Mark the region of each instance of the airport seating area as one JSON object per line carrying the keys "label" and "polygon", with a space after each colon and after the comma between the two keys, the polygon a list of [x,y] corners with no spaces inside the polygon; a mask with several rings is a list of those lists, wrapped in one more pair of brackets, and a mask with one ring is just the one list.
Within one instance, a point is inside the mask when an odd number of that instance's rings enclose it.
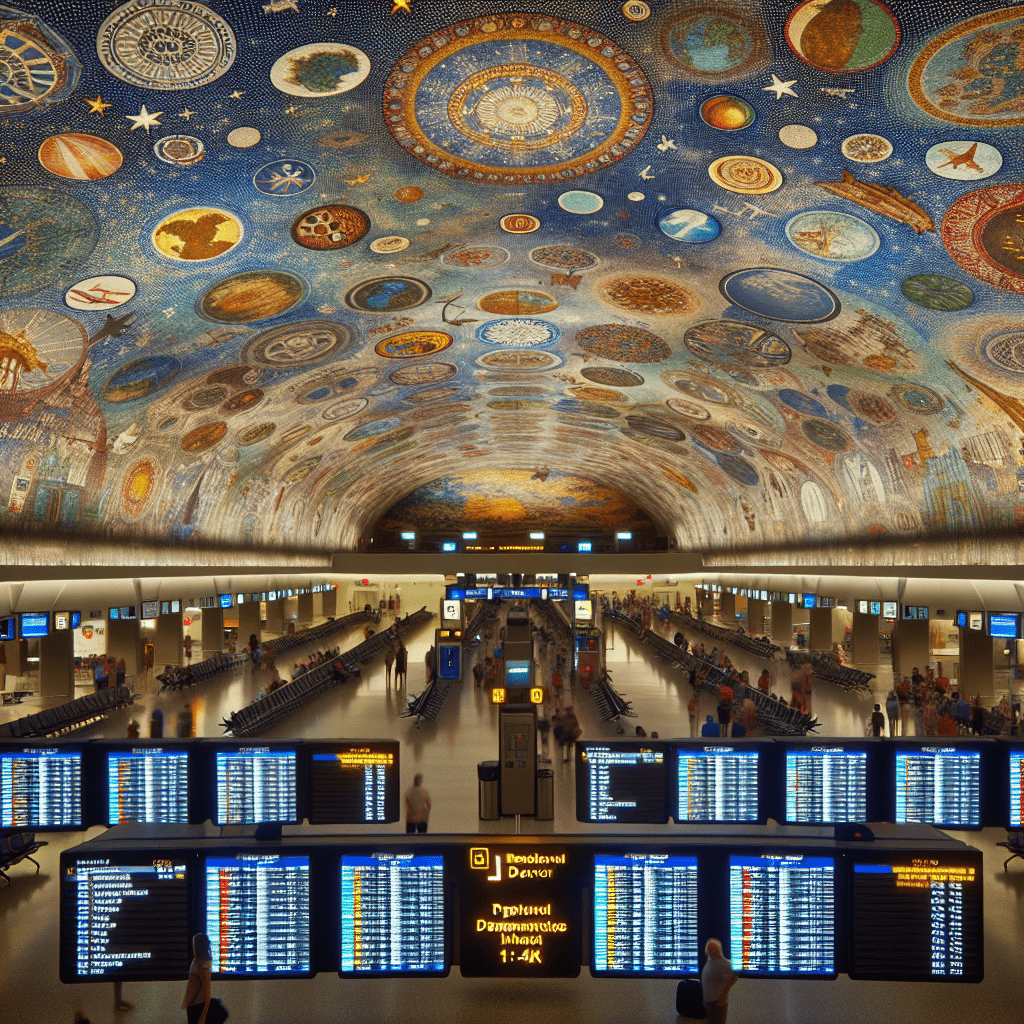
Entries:
{"label": "airport seating area", "polygon": [[586,688],[600,716],[602,721],[618,723],[621,717],[637,718],[637,713],[632,708],[632,703],[624,699],[624,695],[618,693],[612,686],[610,674],[606,670]]}
{"label": "airport seating area", "polygon": [[785,656],[790,667],[794,669],[806,664],[812,665],[815,678],[832,683],[844,689],[863,692],[871,692],[871,680],[875,678],[874,674],[849,666],[840,664],[829,651],[801,651],[789,650]]}
{"label": "airport seating area", "polygon": [[100,720],[112,712],[133,703],[135,696],[128,686],[103,689],[74,700],[7,723],[0,724],[0,739],[45,738],[57,737]]}
{"label": "airport seating area", "polygon": [[36,841],[34,833],[20,830],[4,830],[0,835],[0,877],[3,877],[7,885],[11,885],[11,880],[7,872],[13,866],[24,860],[28,860],[35,864],[38,875],[40,867],[39,863],[31,856],[42,847],[48,845],[47,841]]}
{"label": "airport seating area", "polygon": [[760,658],[774,659],[783,649],[766,637],[753,636],[739,630],[722,626],[679,612],[671,612],[669,618],[672,622],[708,636],[717,641],[732,644]]}

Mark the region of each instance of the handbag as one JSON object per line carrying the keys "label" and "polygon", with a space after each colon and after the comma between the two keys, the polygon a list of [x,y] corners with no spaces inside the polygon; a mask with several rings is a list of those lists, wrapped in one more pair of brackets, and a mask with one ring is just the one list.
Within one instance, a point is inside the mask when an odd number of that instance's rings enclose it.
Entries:
{"label": "handbag", "polygon": [[229,1015],[227,1010],[219,998],[212,998],[206,1016],[206,1024],[223,1024],[227,1019]]}

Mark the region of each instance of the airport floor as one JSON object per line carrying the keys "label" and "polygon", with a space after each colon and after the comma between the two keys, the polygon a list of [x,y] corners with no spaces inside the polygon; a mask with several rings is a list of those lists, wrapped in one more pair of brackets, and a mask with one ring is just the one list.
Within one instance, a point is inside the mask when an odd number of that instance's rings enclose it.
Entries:
{"label": "airport floor", "polygon": [[[214,994],[222,998],[234,1024],[417,1022],[421,1024],[524,1024],[619,1024],[676,1020],[674,980],[594,979],[586,967],[578,979],[525,981],[463,979],[456,966],[446,979],[342,980],[332,973],[305,981],[214,981]],[[1017,861],[1004,873],[1001,829],[954,835],[983,851],[985,860],[985,980],[977,985],[853,982],[844,976],[832,981],[772,981],[741,979],[730,994],[731,1024],[847,1024],[888,1018],[906,1024],[939,1024],[954,1020],[1005,1022],[1020,1019],[1020,945],[1024,920],[1024,867]],[[430,832],[457,834],[513,832],[514,821],[483,822],[478,819],[476,763],[497,757],[497,711],[466,671],[466,682],[453,689],[436,725],[401,718],[407,694],[386,689],[382,662],[367,666],[361,679],[334,690],[269,734],[269,738],[396,738],[401,741],[403,788],[420,771],[433,799]],[[65,986],[58,979],[58,853],[102,832],[94,828],[87,833],[48,834],[38,877],[27,862],[12,868],[13,885],[0,888],[0,933],[3,937],[0,976],[0,1018],[19,1024],[70,1024],[78,1008],[94,1023],[153,1024],[183,1021],[184,983],[125,984],[124,995],[135,1009],[115,1013],[110,982]],[[633,703],[638,723],[666,739],[688,735],[689,684],[616,627],[611,630],[607,656],[615,687]],[[201,684],[186,695],[157,695],[155,684],[139,682],[140,702],[82,735],[122,739],[130,714],[142,724],[145,737],[152,708],[162,707],[170,725],[187,699],[195,703],[197,736],[221,736],[220,719],[255,696],[266,677],[244,669],[231,678]],[[815,689],[813,710],[823,736],[863,735],[871,702],[821,684]],[[524,818],[523,831],[550,834],[608,830],[575,822],[573,767],[555,756],[555,820],[546,823]],[[423,688],[425,652],[433,639],[432,624],[410,637],[409,695]],[[581,692],[573,699],[586,739],[615,735],[615,727],[599,721],[588,697]],[[762,663],[736,654],[732,660],[756,678]],[[350,648],[360,639],[355,630],[334,641]],[[639,826],[634,831],[666,834],[672,827]],[[382,836],[403,832],[403,824],[381,827]],[[883,697],[891,682],[883,677],[878,683]]]}

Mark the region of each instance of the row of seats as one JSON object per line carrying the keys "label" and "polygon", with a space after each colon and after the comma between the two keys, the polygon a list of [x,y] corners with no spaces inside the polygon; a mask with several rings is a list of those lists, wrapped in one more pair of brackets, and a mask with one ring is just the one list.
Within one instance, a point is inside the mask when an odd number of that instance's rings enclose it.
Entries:
{"label": "row of seats", "polygon": [[167,666],[164,671],[155,677],[162,683],[161,692],[170,691],[179,691],[227,671],[235,668],[246,660],[246,655],[233,655],[225,653],[217,653],[211,657],[187,667]]}
{"label": "row of seats", "polygon": [[421,721],[425,719],[431,722],[435,722],[451,689],[451,680],[442,681],[436,676],[427,683],[423,691],[409,700],[407,704],[407,710],[402,714],[402,718],[417,717],[416,727],[419,728]]}
{"label": "row of seats", "polygon": [[573,649],[573,630],[572,626],[554,602],[531,599],[530,608],[541,621],[549,633],[559,638],[569,651]]}
{"label": "row of seats", "polygon": [[44,846],[49,844],[45,841],[36,841],[34,833],[17,830],[5,830],[0,836],[0,874],[9,886],[12,882],[6,870],[25,859],[29,860],[36,865],[36,874],[40,873],[40,864],[31,856]]}
{"label": "row of seats", "polygon": [[482,636],[486,625],[497,617],[497,608],[489,602],[481,602],[465,630],[463,636],[465,641],[463,646],[464,650],[473,650],[482,640]]}
{"label": "row of seats", "polygon": [[266,641],[262,644],[264,651],[276,655],[296,647],[316,642],[338,631],[363,622],[380,622],[380,610],[364,610],[343,617],[330,620],[307,629],[288,634]]}
{"label": "row of seats", "polygon": [[624,716],[636,719],[637,714],[632,708],[631,702],[627,701],[612,687],[609,673],[605,670],[588,688],[590,695],[602,721],[614,722],[618,723],[620,717]]}
{"label": "row of seats", "polygon": [[669,617],[672,622],[708,636],[718,641],[731,644],[760,658],[772,660],[783,649],[766,637],[757,637],[741,631],[722,626],[679,612],[672,612]]}
{"label": "row of seats", "polygon": [[123,686],[104,689],[77,699],[17,720],[0,725],[0,739],[42,738],[55,737],[103,718],[112,711],[130,705],[134,700],[134,695],[129,687]]}
{"label": "row of seats", "polygon": [[870,681],[875,678],[874,674],[849,666],[841,665],[830,652],[820,651],[808,652],[789,650],[786,656],[790,667],[794,669],[806,664],[811,664],[815,676],[824,681],[836,684],[842,688],[855,691],[871,692]]}

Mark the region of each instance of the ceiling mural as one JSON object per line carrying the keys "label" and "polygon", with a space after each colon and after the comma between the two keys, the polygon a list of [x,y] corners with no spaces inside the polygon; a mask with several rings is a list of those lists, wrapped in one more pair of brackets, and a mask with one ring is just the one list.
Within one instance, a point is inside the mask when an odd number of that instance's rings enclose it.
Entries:
{"label": "ceiling mural", "polygon": [[713,549],[931,533],[961,536],[1024,528],[1024,74],[1024,14],[1020,7],[972,2],[845,0],[746,3],[556,2],[510,10],[490,0],[129,0],[25,0],[0,12],[0,528],[38,527],[121,538],[351,548],[392,507],[397,522],[497,524],[654,521],[683,548]]}

